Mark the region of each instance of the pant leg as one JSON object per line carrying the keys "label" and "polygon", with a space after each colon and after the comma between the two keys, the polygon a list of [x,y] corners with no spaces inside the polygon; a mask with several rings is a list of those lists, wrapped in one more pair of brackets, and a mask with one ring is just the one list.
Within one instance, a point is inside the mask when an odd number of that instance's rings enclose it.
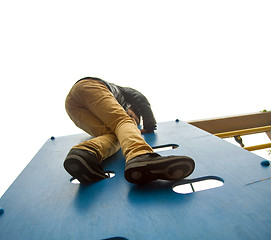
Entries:
{"label": "pant leg", "polygon": [[76,126],[83,130],[90,135],[94,137],[100,136],[105,134],[112,133],[112,131],[96,116],[86,108],[85,107],[81,102],[75,99],[75,98],[71,96],[74,95],[74,87],[73,87],[68,95],[66,99],[65,105],[66,111],[69,116]]}
{"label": "pant leg", "polygon": [[105,159],[111,156],[115,153],[120,149],[120,145],[116,136],[110,129],[105,126],[103,122],[99,119],[87,109],[79,102],[77,102],[69,93],[66,99],[65,106],[67,112],[69,116],[76,126],[83,130],[90,135],[95,137],[91,139],[83,142],[77,145],[73,146],[73,148],[85,150],[95,153],[97,157],[99,162],[101,162]]}
{"label": "pant leg", "polygon": [[152,148],[146,143],[142,137],[140,132],[134,120],[129,116],[107,88],[106,85],[99,81],[88,79],[79,82],[74,86],[70,93],[71,97],[78,103],[83,104],[81,105],[95,116],[103,123],[105,127],[110,129],[116,136],[119,142],[122,149],[124,155],[127,161],[139,155],[153,152]]}
{"label": "pant leg", "polygon": [[115,134],[111,133],[100,136],[99,136],[83,142],[79,144],[74,146],[73,148],[85,150],[90,151],[95,153],[97,157],[99,162],[101,162],[114,154],[120,149],[120,145]]}

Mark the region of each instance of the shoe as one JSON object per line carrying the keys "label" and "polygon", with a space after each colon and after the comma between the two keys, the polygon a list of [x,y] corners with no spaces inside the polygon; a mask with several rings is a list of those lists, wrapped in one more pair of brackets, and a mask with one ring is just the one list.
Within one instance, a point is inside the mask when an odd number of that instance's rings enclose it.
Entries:
{"label": "shoe", "polygon": [[194,170],[195,164],[194,160],[189,157],[185,156],[169,156],[163,157],[156,153],[147,153],[149,154],[140,155],[130,160],[126,163],[125,170],[125,177],[128,182],[133,183],[144,183],[160,179],[165,180],[175,180],[185,178],[191,174]]}
{"label": "shoe", "polygon": [[63,165],[66,170],[72,177],[76,179],[81,183],[87,183],[99,181],[105,179],[110,177],[104,172],[104,171],[99,163],[97,158],[95,154],[91,152],[85,150],[77,149],[71,149],[66,158]]}

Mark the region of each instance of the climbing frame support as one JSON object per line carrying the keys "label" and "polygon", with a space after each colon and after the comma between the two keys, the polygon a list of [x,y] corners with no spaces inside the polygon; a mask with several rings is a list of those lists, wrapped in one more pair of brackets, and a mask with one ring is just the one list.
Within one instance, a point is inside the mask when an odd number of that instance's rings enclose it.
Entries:
{"label": "climbing frame support", "polygon": [[[63,239],[99,240],[106,239],[189,239],[262,239],[270,239],[271,217],[271,168],[260,164],[264,159],[192,125],[181,121],[158,123],[158,130],[153,134],[144,134],[145,140],[154,148],[174,146],[158,153],[164,156],[169,155],[186,155],[192,157],[196,163],[195,171],[186,179],[173,182],[167,181],[157,181],[143,185],[134,185],[127,182],[124,177],[125,159],[120,151],[103,163],[105,171],[111,172],[114,177],[95,183],[87,185],[77,184],[71,180],[71,176],[63,169],[63,160],[71,147],[90,138],[87,134],[82,134],[60,137],[50,138],[44,145],[3,196],[0,200],[0,205],[3,210],[0,216],[0,239],[10,240]],[[218,181],[222,184],[218,187],[200,188],[199,184],[203,182]],[[184,188],[192,186],[194,191],[173,191],[177,187]]]}

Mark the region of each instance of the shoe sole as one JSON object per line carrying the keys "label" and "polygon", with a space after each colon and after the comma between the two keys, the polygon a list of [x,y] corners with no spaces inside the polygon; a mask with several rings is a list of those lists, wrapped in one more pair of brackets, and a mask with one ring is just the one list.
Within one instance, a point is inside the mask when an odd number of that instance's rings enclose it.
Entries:
{"label": "shoe sole", "polygon": [[94,182],[107,178],[107,177],[97,172],[96,172],[88,166],[88,165],[84,160],[84,159],[77,155],[71,155],[65,159],[64,163],[64,167],[69,174],[74,178],[78,180],[79,182],[84,183]]}
{"label": "shoe sole", "polygon": [[175,180],[185,178],[191,174],[194,170],[195,164],[194,160],[188,157],[184,156],[174,156],[170,158],[159,160],[133,163],[127,166],[125,170],[125,177],[128,182],[135,183],[143,183],[159,179],[166,180]]}

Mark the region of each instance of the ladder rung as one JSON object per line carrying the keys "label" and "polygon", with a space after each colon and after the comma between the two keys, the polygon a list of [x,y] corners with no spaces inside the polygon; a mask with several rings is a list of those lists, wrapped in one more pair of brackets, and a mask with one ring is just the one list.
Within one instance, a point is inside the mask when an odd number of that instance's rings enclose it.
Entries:
{"label": "ladder rung", "polygon": [[247,129],[233,131],[220,133],[214,134],[214,135],[218,137],[223,138],[231,137],[241,135],[239,136],[252,134],[264,132],[271,131],[271,126],[262,126],[264,127],[260,127]]}
{"label": "ladder rung", "polygon": [[262,144],[253,146],[245,147],[243,148],[249,151],[252,151],[259,150],[271,147],[271,143],[265,143],[267,144]]}

